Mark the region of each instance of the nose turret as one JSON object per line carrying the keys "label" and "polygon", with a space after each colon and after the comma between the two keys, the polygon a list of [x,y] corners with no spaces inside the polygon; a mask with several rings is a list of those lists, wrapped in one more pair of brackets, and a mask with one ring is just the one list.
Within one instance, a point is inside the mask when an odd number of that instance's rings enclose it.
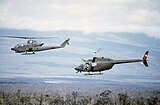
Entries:
{"label": "nose turret", "polygon": [[11,48],[11,50],[15,51],[15,48]]}

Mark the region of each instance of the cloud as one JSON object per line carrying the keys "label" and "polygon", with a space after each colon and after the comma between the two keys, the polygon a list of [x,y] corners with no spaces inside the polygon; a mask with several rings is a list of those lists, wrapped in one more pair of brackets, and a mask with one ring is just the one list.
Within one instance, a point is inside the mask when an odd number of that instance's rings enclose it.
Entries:
{"label": "cloud", "polygon": [[109,41],[114,43],[123,44],[134,46],[141,47],[148,47],[146,45],[135,42],[132,40],[131,40],[117,36],[112,35],[108,35],[107,38],[98,38],[98,40],[103,41]]}
{"label": "cloud", "polygon": [[108,31],[117,32],[141,32],[146,33],[151,36],[158,37],[160,38],[159,34],[160,32],[159,28],[160,28],[160,14],[160,1],[158,0],[150,1],[152,0],[129,0],[131,1],[125,0],[120,0],[122,1],[114,0],[110,1],[110,0],[67,0],[68,1],[62,0],[59,1],[55,0],[29,0],[25,1],[17,0],[1,0],[0,7],[0,28],[14,28],[21,29],[44,30],[81,30],[85,32],[104,32]]}

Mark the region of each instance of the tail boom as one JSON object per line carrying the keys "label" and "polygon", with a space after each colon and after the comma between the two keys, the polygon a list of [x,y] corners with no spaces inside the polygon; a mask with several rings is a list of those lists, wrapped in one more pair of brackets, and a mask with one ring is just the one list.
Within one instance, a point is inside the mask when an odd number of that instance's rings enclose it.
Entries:
{"label": "tail boom", "polygon": [[147,59],[149,51],[146,51],[142,59],[136,59],[122,60],[114,60],[109,62],[115,64],[129,63],[137,62],[141,62],[146,66],[144,67],[148,67]]}

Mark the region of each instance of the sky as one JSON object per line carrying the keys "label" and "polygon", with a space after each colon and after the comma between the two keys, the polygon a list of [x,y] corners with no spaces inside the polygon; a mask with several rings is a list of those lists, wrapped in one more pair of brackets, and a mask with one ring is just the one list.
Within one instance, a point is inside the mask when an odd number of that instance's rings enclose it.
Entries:
{"label": "sky", "polygon": [[156,38],[160,38],[159,31],[160,25],[160,0],[140,0],[142,1],[136,0],[44,0],[28,0],[24,1],[20,0],[0,0],[0,28],[7,28],[26,29],[42,31],[61,30],[80,30],[87,33],[96,32],[142,32],[148,35]]}
{"label": "sky", "polygon": [[[0,78],[16,78],[21,77],[30,78],[34,77],[39,78],[43,77],[60,78],[81,79],[83,82],[89,80],[109,81],[121,83],[121,82],[134,83],[160,84],[160,74],[159,70],[160,66],[159,61],[160,63],[160,34],[160,1],[158,0],[109,0],[24,0],[26,1],[18,0],[0,0],[0,36],[4,35],[23,36],[39,37],[48,36],[58,36],[62,38],[55,39],[39,40],[37,42],[43,42],[47,45],[60,45],[65,39],[61,37],[70,37],[70,45],[63,49],[53,50],[54,51],[39,52],[34,55],[25,56],[13,52],[9,49],[19,43],[26,42],[26,40],[0,38]],[[115,65],[112,70],[104,72],[104,75],[87,77],[82,74],[76,74],[74,68],[83,62],[81,58],[87,59],[94,56],[93,52],[102,47],[102,51],[100,51],[99,56],[102,56],[115,59],[128,59],[141,58],[146,50],[150,50],[148,61],[149,59],[149,68],[146,68],[139,63],[128,64],[124,65]],[[62,79],[50,81],[53,82],[62,82]]]}

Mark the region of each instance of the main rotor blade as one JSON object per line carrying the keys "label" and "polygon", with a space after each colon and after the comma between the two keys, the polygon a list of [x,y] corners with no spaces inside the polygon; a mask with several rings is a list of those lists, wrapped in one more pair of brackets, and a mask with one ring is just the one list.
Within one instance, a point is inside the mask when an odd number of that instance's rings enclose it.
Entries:
{"label": "main rotor blade", "polygon": [[99,48],[96,52],[98,53],[101,49],[102,51],[102,48]]}
{"label": "main rotor blade", "polygon": [[56,38],[60,38],[58,37],[27,37],[15,36],[2,36],[0,37],[13,38],[26,39],[45,39]]}
{"label": "main rotor blade", "polygon": [[101,52],[102,48],[97,49],[99,50],[93,52],[96,56],[99,52],[100,50]]}
{"label": "main rotor blade", "polygon": [[85,59],[81,58],[83,60],[81,61],[87,62]]}

